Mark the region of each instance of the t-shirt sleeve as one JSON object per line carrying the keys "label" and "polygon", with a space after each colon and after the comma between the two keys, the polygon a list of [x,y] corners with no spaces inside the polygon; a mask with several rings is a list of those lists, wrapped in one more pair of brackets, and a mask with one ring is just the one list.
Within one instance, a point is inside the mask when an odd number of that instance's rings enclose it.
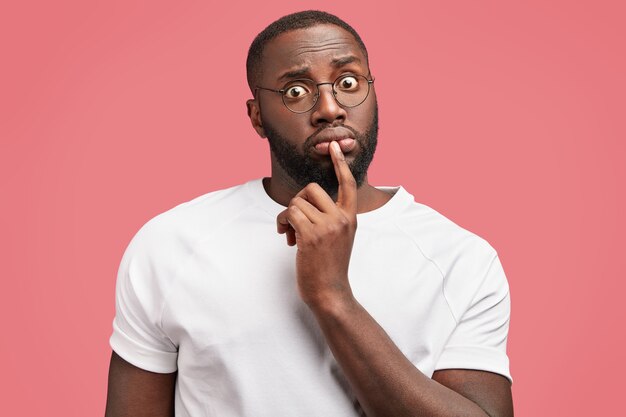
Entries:
{"label": "t-shirt sleeve", "polygon": [[447,369],[471,369],[488,371],[500,374],[512,381],[509,368],[509,361],[506,351],[506,347],[510,316],[510,300],[508,284],[499,259],[496,255],[489,265],[481,284],[468,305],[458,319],[457,325],[450,337],[435,367],[436,370]]}
{"label": "t-shirt sleeve", "polygon": [[126,361],[142,369],[159,373],[170,373],[177,370],[177,348],[162,330],[161,316],[163,308],[165,289],[158,275],[158,264],[159,256],[150,247],[149,237],[140,231],[128,247],[122,259],[117,277],[115,305],[116,309],[115,317],[113,321],[113,332],[110,338],[110,344],[113,350]]}

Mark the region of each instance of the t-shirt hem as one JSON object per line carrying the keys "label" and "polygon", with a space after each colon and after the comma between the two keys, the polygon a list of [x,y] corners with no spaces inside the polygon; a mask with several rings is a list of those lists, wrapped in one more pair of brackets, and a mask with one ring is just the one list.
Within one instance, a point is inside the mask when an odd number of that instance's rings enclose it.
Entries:
{"label": "t-shirt hem", "polygon": [[177,352],[163,352],[138,344],[125,335],[120,330],[115,329],[110,338],[109,342],[112,349],[123,359],[135,366],[148,371],[158,373],[171,373],[177,371]]}
{"label": "t-shirt hem", "polygon": [[462,369],[486,371],[499,374],[505,377],[512,383],[513,381],[509,369],[509,360],[507,355],[498,350],[492,349],[486,349],[482,347],[460,347],[458,348],[448,348],[440,358],[435,367],[435,370],[454,369]]}

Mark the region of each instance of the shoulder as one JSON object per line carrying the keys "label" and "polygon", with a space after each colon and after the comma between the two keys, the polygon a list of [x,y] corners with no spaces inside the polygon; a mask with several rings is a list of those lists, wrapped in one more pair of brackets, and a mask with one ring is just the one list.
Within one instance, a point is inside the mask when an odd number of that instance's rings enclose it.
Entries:
{"label": "shoulder", "polygon": [[125,252],[123,262],[131,262],[146,266],[173,267],[180,262],[182,258],[193,252],[196,243],[214,234],[219,230],[227,227],[246,211],[254,207],[254,199],[248,189],[248,183],[226,189],[210,192],[178,205],[154,217],[145,223],[133,237]]}
{"label": "shoulder", "polygon": [[178,205],[152,218],[141,227],[133,240],[145,245],[158,244],[177,239],[192,240],[230,221],[252,206],[254,202],[247,190],[248,183],[224,189],[210,192]]}
{"label": "shoulder", "polygon": [[491,260],[497,255],[495,249],[484,239],[478,235],[462,227],[434,209],[424,204],[413,201],[405,205],[403,209],[395,218],[395,225],[413,241],[428,258],[447,268],[460,257],[466,256],[484,258]]}
{"label": "shoulder", "polygon": [[508,293],[508,285],[496,251],[486,240],[474,233],[460,226],[437,211],[425,205],[412,201],[395,219],[395,226],[402,231],[415,246],[421,255],[434,265],[441,275],[443,282],[443,291],[456,317],[460,316],[478,293],[497,291],[503,295]]}

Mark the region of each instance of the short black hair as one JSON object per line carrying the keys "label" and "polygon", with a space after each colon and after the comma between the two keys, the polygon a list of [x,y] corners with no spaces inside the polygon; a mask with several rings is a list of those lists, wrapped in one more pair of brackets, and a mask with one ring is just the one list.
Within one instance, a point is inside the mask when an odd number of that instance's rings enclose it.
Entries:
{"label": "short black hair", "polygon": [[247,79],[250,89],[254,92],[257,80],[260,75],[260,65],[263,53],[267,43],[283,33],[299,29],[303,29],[323,24],[329,24],[337,26],[347,31],[352,34],[368,61],[368,55],[366,47],[358,33],[347,23],[338,17],[326,12],[315,10],[308,10],[287,15],[280,18],[269,25],[257,35],[251,44],[248,53],[246,63]]}

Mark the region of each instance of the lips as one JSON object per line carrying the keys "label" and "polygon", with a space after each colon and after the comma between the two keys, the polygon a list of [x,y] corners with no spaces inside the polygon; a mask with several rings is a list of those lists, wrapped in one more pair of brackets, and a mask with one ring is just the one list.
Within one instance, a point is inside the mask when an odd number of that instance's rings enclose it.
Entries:
{"label": "lips", "polygon": [[312,138],[313,140],[313,146],[317,154],[328,155],[330,150],[330,143],[335,140],[339,145],[343,153],[348,153],[353,150],[356,145],[356,142],[352,131],[344,127],[336,127],[324,129]]}

